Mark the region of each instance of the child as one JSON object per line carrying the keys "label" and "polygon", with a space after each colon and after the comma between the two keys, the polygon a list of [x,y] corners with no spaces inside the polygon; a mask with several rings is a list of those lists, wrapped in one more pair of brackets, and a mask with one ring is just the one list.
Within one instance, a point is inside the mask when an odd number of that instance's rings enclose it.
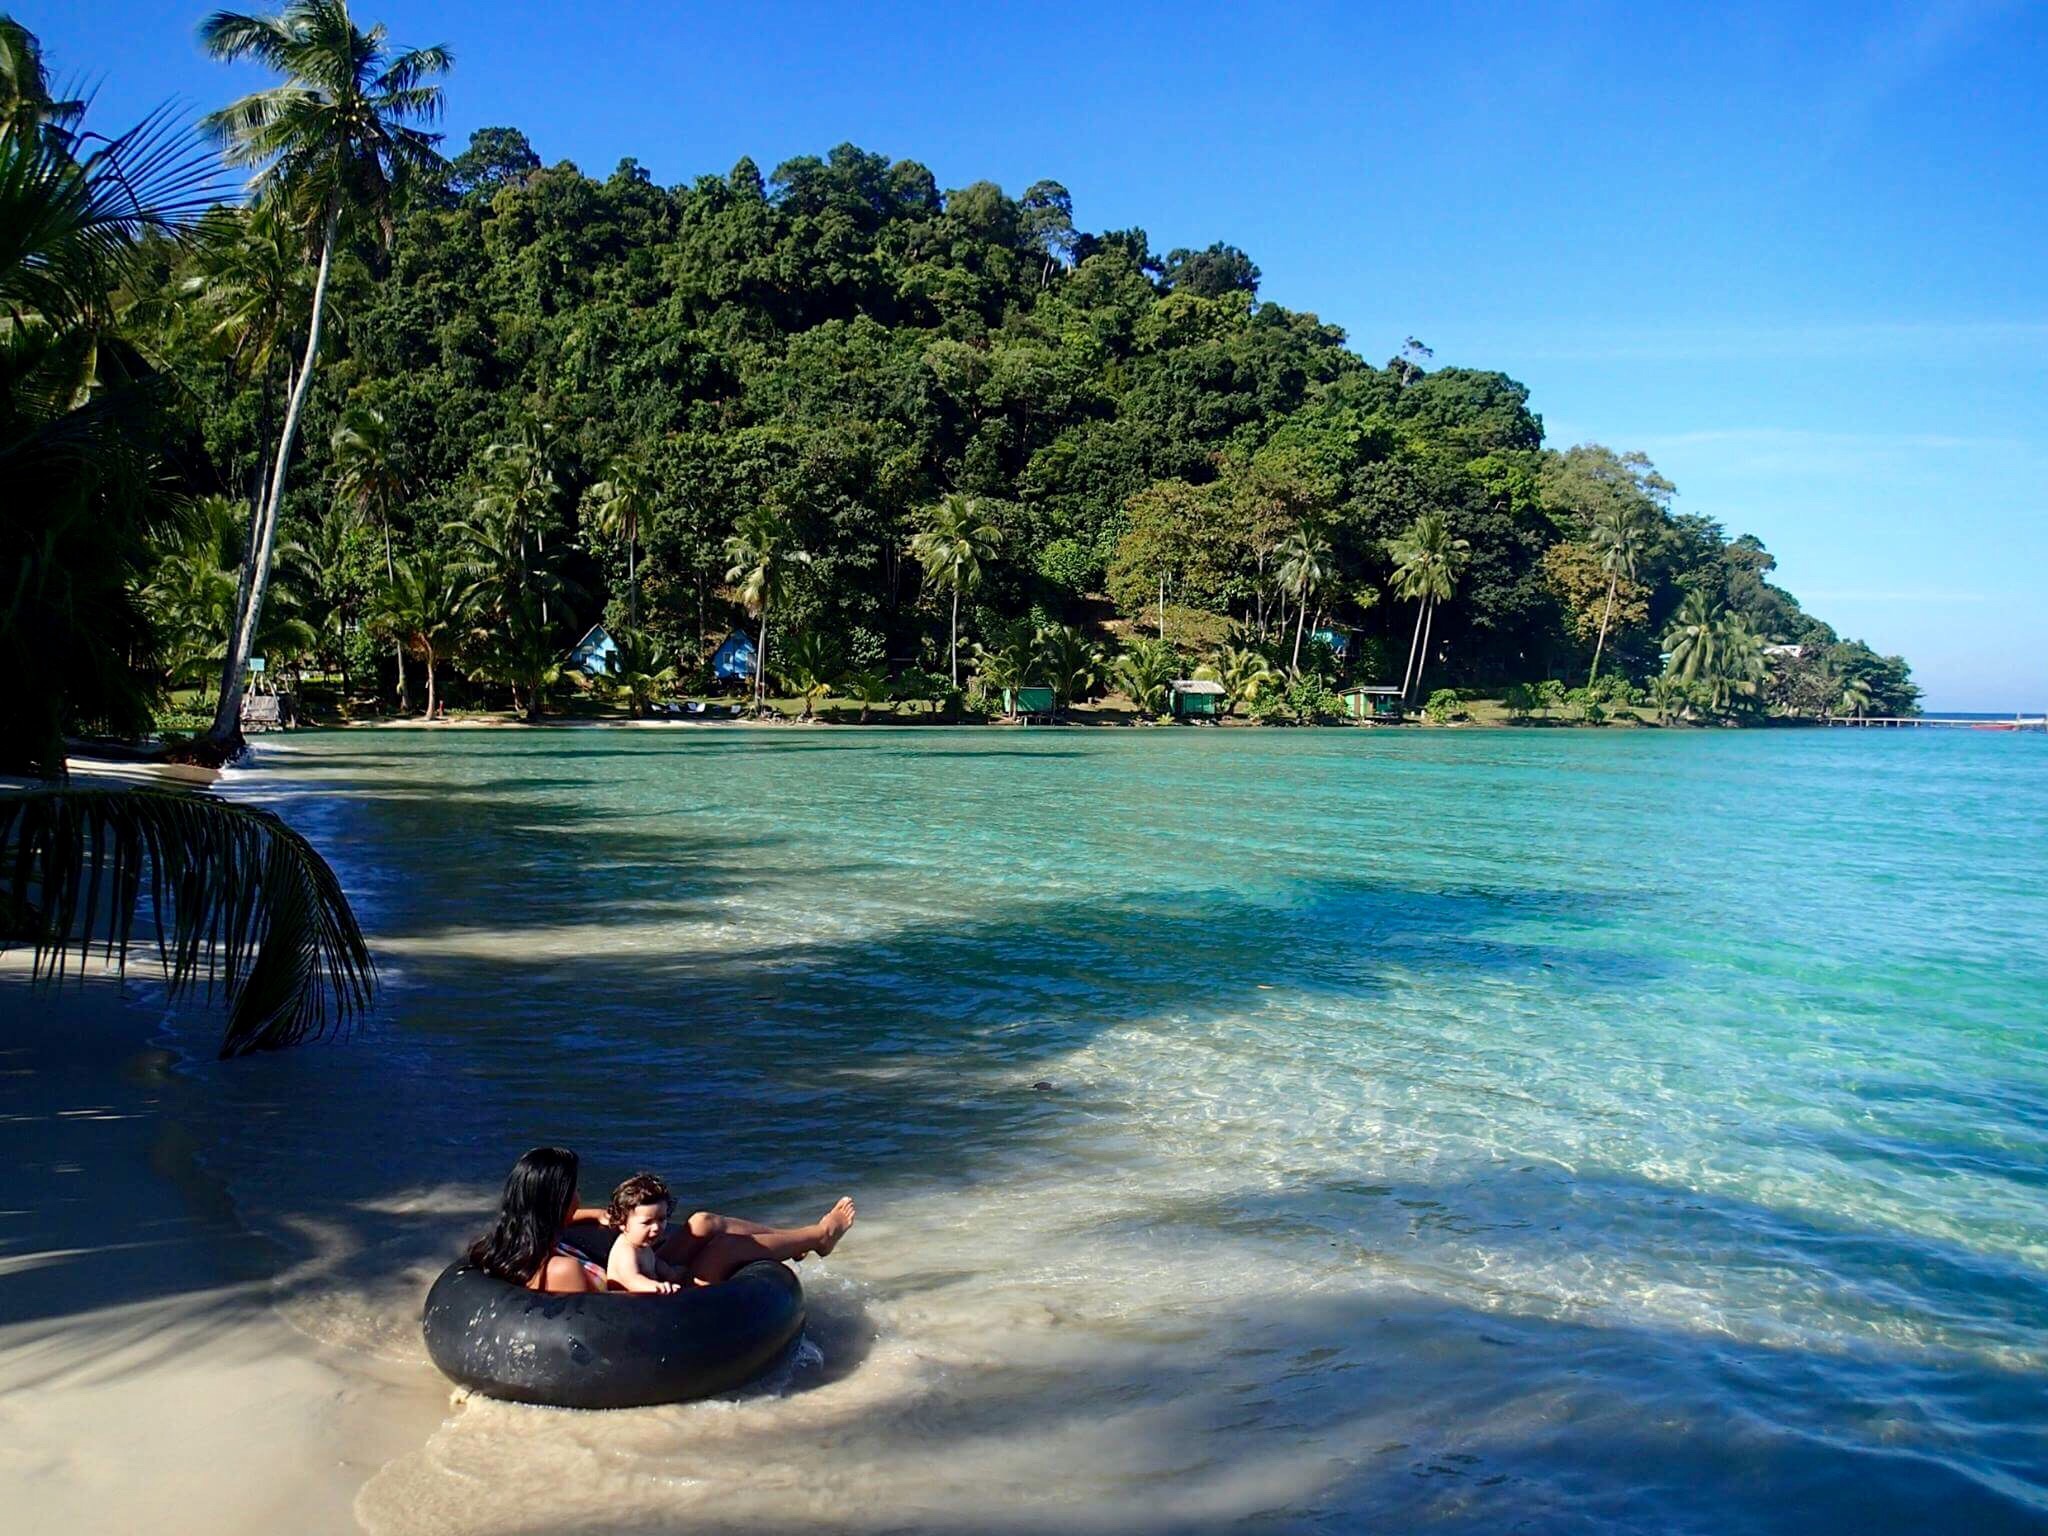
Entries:
{"label": "child", "polygon": [[843,1197],[818,1222],[788,1230],[700,1211],[672,1231],[668,1229],[674,1201],[661,1178],[643,1172],[626,1180],[615,1190],[601,1219],[618,1233],[611,1246],[606,1272],[608,1287],[641,1294],[672,1294],[692,1286],[720,1283],[750,1262],[801,1259],[808,1254],[829,1255],[856,1219],[854,1201]]}
{"label": "child", "polygon": [[658,1252],[674,1202],[664,1182],[654,1174],[639,1173],[623,1181],[613,1193],[607,1210],[607,1223],[619,1233],[611,1247],[606,1273],[608,1287],[643,1294],[675,1294],[691,1281],[690,1274],[663,1261]]}

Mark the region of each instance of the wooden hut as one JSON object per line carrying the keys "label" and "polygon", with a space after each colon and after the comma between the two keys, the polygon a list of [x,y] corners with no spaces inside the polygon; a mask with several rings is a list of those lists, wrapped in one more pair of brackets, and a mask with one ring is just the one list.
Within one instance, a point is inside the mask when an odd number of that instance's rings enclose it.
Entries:
{"label": "wooden hut", "polygon": [[1050,717],[1056,710],[1056,695],[1052,687],[1024,686],[1003,689],[1004,709],[1005,715],[1028,717]]}
{"label": "wooden hut", "polygon": [[1390,685],[1355,685],[1341,691],[1340,696],[1347,716],[1355,720],[1397,722],[1405,717],[1405,705],[1400,688]]}
{"label": "wooden hut", "polygon": [[1208,680],[1192,680],[1184,679],[1171,682],[1171,713],[1177,718],[1214,719],[1224,712],[1225,689],[1221,683]]}

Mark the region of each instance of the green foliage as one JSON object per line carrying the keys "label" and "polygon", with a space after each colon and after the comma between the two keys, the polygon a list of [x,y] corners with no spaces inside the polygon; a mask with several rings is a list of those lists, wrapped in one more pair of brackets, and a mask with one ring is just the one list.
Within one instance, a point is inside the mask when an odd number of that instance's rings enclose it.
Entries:
{"label": "green foliage", "polygon": [[1116,686],[1140,712],[1164,717],[1169,712],[1171,683],[1181,675],[1180,658],[1171,646],[1156,639],[1139,637],[1133,639],[1114,663],[1112,675]]}
{"label": "green foliage", "polygon": [[1106,667],[1102,651],[1077,628],[1064,625],[1052,625],[1041,629],[1036,637],[1041,680],[1054,691],[1056,713],[1063,713],[1075,703],[1088,699],[1102,683]]}
{"label": "green foliage", "polygon": [[1467,717],[1459,691],[1452,688],[1440,688],[1431,693],[1424,706],[1425,715],[1439,724]]}
{"label": "green foliage", "polygon": [[1539,705],[1540,697],[1537,689],[1528,683],[1513,683],[1503,691],[1502,702],[1511,720],[1525,720]]}
{"label": "green foliage", "polygon": [[1322,679],[1310,673],[1289,680],[1284,693],[1284,702],[1287,713],[1299,723],[1314,724],[1339,718],[1342,712],[1342,701]]}
{"label": "green foliage", "polygon": [[811,718],[818,701],[828,695],[844,676],[845,664],[843,649],[829,637],[814,629],[806,629],[792,636],[783,644],[778,663],[778,676],[788,691],[804,700],[804,718]]}

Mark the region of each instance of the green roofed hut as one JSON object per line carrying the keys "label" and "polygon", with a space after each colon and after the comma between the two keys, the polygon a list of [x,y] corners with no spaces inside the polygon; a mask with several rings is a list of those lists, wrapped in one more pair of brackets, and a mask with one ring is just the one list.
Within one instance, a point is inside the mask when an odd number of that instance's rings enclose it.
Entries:
{"label": "green roofed hut", "polygon": [[1225,689],[1221,683],[1208,680],[1184,680],[1174,680],[1171,685],[1171,708],[1175,718],[1214,719],[1224,712]]}
{"label": "green roofed hut", "polygon": [[1056,708],[1056,695],[1052,687],[1024,686],[1003,689],[1005,715],[1016,717],[1052,717]]}
{"label": "green roofed hut", "polygon": [[1405,704],[1401,689],[1392,685],[1358,685],[1341,690],[1340,696],[1347,716],[1355,720],[1398,722],[1405,718]]}

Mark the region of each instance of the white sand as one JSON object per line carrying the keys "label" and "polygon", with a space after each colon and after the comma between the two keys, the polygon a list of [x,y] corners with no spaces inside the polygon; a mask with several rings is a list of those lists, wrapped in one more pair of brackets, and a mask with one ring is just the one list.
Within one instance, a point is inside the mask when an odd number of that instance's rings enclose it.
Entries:
{"label": "white sand", "polygon": [[412,1372],[379,1372],[376,1363],[337,1357],[289,1325],[271,1302],[278,1281],[303,1260],[253,1236],[239,1223],[223,1187],[196,1162],[208,1109],[202,1088],[173,1069],[173,1052],[151,1044],[163,1012],[144,985],[97,979],[56,992],[29,989],[19,957],[0,961],[0,1164],[10,1175],[0,1198],[0,1506],[9,1529],[28,1531],[353,1532],[355,1494],[381,1464],[419,1445],[440,1421],[446,1398]]}

